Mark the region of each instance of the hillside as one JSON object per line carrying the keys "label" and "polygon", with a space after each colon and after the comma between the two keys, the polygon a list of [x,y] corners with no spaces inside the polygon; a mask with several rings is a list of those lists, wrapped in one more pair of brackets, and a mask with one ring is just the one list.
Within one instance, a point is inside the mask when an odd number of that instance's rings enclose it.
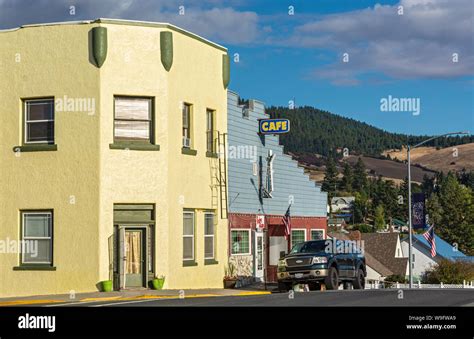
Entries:
{"label": "hillside", "polygon": [[[368,176],[375,178],[381,175],[384,179],[393,181],[398,185],[407,177],[407,167],[406,163],[398,162],[392,160],[361,156],[361,158],[367,170]],[[325,169],[325,164],[311,157],[290,153],[293,158],[298,161],[300,165],[310,177],[313,181],[320,182],[324,181]],[[431,177],[435,175],[435,172],[415,166],[411,166],[412,177],[412,181],[416,183],[422,183],[424,175]],[[352,166],[354,166],[360,156],[350,156],[341,160],[336,163],[336,168],[339,173],[338,178],[342,178],[343,163],[346,161]]]}
{"label": "hillside", "polygon": [[[407,175],[407,164],[390,160],[374,158],[370,157],[362,156],[362,160],[367,169],[371,175],[376,177],[380,175],[386,178],[393,179],[397,183],[404,180]],[[411,166],[411,176],[413,182],[422,183],[424,175],[431,177],[435,175],[435,172],[429,171],[416,166]],[[346,159],[351,165],[355,165],[358,159],[358,156],[350,156]]]}
{"label": "hillside", "polygon": [[[474,143],[467,144],[452,147],[448,147],[440,149],[436,149],[435,147],[422,147],[411,150],[411,160],[413,164],[416,164],[428,169],[438,171],[442,171],[446,173],[450,171],[460,171],[464,169],[469,170],[474,170]],[[406,148],[399,150],[388,150],[382,154],[393,159],[406,161]]]}
{"label": "hillside", "polygon": [[[280,141],[285,147],[286,152],[321,154],[325,156],[338,154],[337,150],[347,148],[351,154],[362,154],[368,156],[379,156],[387,149],[400,149],[408,143],[415,144],[424,140],[429,136],[414,136],[388,132],[365,123],[352,119],[340,116],[308,106],[291,109],[284,107],[267,107],[266,112],[273,118],[288,118],[291,122],[291,133],[280,135]],[[453,137],[437,139],[426,146],[445,147],[474,142],[474,135],[459,137]]]}

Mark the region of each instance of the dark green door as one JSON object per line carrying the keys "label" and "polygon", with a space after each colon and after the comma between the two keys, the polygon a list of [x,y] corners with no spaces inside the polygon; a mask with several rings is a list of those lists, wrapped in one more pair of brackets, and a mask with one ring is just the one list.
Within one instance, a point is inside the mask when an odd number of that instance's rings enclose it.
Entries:
{"label": "dark green door", "polygon": [[136,229],[126,229],[125,232],[124,246],[125,244],[124,255],[125,287],[144,287],[145,259],[145,247],[144,234],[145,234],[144,230]]}

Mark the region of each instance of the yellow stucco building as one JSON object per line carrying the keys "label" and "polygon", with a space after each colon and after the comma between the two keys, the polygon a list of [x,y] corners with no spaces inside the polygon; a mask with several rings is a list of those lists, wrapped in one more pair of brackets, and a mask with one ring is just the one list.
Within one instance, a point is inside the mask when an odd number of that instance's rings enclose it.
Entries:
{"label": "yellow stucco building", "polygon": [[217,158],[217,151],[224,143],[227,126],[226,112],[229,65],[227,50],[223,47],[169,24],[103,19],[88,21],[31,25],[0,32],[0,99],[2,103],[0,142],[0,297],[94,291],[99,281],[112,280],[115,288],[147,287],[153,276],[165,275],[165,288],[221,288],[228,248],[225,158]]}

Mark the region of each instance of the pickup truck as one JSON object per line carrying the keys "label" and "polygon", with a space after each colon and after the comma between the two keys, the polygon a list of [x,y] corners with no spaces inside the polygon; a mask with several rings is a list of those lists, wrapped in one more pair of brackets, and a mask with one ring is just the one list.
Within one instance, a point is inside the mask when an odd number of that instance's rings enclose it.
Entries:
{"label": "pickup truck", "polygon": [[278,278],[278,287],[280,291],[287,291],[293,288],[294,284],[307,284],[310,290],[315,290],[319,289],[321,284],[325,285],[326,289],[331,290],[338,289],[341,282],[345,289],[349,289],[351,285],[355,289],[364,289],[365,285],[366,269],[365,258],[363,254],[363,248],[358,245],[356,241],[347,241],[336,239],[328,239],[326,240],[320,240],[308,241],[297,244],[291,249],[290,253],[279,260],[277,276]]}

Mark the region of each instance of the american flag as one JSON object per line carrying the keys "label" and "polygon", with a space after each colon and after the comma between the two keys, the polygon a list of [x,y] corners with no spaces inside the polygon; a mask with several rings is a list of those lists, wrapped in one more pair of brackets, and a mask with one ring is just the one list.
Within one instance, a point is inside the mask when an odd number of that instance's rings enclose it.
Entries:
{"label": "american flag", "polygon": [[291,231],[291,222],[290,209],[291,205],[290,205],[287,210],[283,218],[283,220],[285,227],[285,236],[287,237],[290,235]]}
{"label": "american flag", "polygon": [[430,245],[431,249],[431,256],[434,257],[436,256],[436,247],[434,231],[434,225],[432,225],[424,234],[423,232],[423,237],[427,240]]}

